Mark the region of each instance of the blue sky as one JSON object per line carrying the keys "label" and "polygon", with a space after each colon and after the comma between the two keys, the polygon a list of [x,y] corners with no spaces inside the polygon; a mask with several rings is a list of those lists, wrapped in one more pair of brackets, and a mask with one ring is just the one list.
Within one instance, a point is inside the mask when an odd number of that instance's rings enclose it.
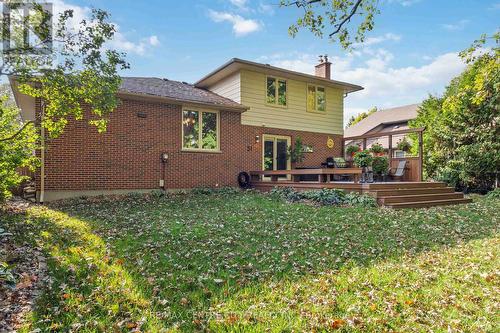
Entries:
{"label": "blue sky", "polygon": [[57,8],[75,8],[78,18],[87,16],[91,7],[104,8],[112,14],[111,20],[119,27],[113,46],[126,52],[132,68],[122,74],[128,76],[149,76],[164,77],[181,81],[194,82],[217,67],[234,57],[267,63],[311,74],[319,54],[329,54],[333,64],[331,78],[365,86],[365,90],[348,96],[345,101],[345,118],[373,106],[383,108],[419,102],[429,94],[442,92],[449,80],[461,72],[464,67],[457,54],[483,33],[491,34],[500,27],[500,0],[379,0],[381,14],[377,16],[374,31],[370,32],[364,45],[360,45],[350,54],[324,39],[319,39],[306,31],[301,31],[296,38],[288,37],[287,28],[300,13],[295,9],[278,7],[279,0],[234,0],[168,1],[154,0],[144,1],[122,0],[55,0]]}

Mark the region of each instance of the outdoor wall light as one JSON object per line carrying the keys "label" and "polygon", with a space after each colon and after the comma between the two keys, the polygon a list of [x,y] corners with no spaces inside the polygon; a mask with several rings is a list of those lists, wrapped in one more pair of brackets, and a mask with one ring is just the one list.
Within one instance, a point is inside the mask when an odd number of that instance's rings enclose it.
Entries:
{"label": "outdoor wall light", "polygon": [[255,138],[255,143],[259,143],[260,142],[260,138],[259,135],[256,135]]}
{"label": "outdoor wall light", "polygon": [[168,153],[163,153],[162,152],[161,157],[162,162],[166,163],[167,162],[169,157]]}

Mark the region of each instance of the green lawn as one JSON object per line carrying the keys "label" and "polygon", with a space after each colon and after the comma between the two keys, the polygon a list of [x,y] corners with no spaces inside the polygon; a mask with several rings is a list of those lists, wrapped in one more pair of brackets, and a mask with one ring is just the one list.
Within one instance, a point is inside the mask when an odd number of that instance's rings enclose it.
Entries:
{"label": "green lawn", "polygon": [[86,332],[113,331],[174,332],[178,331],[295,332],[307,331],[372,332],[492,332],[499,326],[500,280],[499,200],[476,197],[474,203],[455,207],[397,211],[375,208],[357,208],[315,207],[304,204],[290,204],[256,193],[183,195],[161,198],[130,197],[126,199],[76,200],[58,206],[30,208],[26,215],[2,215],[0,220],[19,242],[28,241],[43,248],[49,259],[49,271],[54,283],[43,294],[25,329]]}

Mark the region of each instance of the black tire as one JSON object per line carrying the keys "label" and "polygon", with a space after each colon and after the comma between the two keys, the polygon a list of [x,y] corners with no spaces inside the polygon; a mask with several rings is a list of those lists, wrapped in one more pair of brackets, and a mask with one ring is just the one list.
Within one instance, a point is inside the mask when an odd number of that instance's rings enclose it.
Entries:
{"label": "black tire", "polygon": [[246,172],[240,172],[238,175],[238,183],[241,189],[246,189],[250,188],[250,177],[248,173]]}

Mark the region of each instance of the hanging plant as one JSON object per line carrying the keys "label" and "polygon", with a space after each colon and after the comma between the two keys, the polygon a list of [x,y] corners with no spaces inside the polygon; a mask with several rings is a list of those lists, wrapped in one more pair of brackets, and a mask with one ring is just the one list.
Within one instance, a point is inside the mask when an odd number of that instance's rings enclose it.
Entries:
{"label": "hanging plant", "polygon": [[348,147],[347,145],[346,151],[347,155],[354,156],[354,154],[362,150],[360,148],[358,145],[349,145]]}
{"label": "hanging plant", "polygon": [[405,137],[397,143],[397,149],[401,151],[408,152],[411,150],[412,146],[410,142]]}
{"label": "hanging plant", "polygon": [[383,155],[385,151],[385,150],[382,145],[378,143],[374,143],[369,150],[377,156]]}

